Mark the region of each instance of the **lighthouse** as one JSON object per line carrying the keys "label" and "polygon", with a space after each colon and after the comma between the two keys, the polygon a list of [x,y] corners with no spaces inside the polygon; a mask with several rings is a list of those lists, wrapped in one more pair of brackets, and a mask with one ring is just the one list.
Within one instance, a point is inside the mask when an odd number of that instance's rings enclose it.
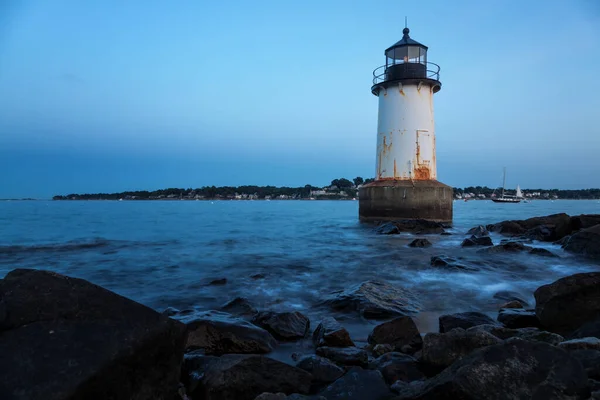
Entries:
{"label": "lighthouse", "polygon": [[385,50],[385,65],[375,69],[371,93],[378,97],[378,115],[375,181],[361,187],[359,191],[359,219],[365,221],[376,221],[410,219],[420,219],[448,223],[452,222],[452,211],[453,189],[437,180],[434,111],[433,102],[434,94],[440,91],[442,85],[440,81],[440,67],[428,60],[428,47],[412,39],[409,35],[409,28],[404,28],[402,39]]}

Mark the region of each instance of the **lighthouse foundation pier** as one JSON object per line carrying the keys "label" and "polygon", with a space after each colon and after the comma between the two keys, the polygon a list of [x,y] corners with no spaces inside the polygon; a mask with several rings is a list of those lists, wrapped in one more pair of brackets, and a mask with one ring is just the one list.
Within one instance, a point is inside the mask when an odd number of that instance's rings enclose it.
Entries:
{"label": "lighthouse foundation pier", "polygon": [[437,222],[451,224],[453,215],[453,188],[435,180],[379,180],[363,186],[359,189],[359,221],[368,222],[422,219]]}

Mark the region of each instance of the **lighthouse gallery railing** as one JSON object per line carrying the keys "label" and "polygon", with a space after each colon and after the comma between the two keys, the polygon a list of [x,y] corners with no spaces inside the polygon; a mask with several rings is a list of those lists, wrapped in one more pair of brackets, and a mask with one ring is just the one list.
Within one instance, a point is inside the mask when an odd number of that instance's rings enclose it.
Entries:
{"label": "lighthouse gallery railing", "polygon": [[[388,77],[388,69],[393,68],[396,76],[400,72],[402,76],[402,72],[403,68],[407,73],[405,78],[425,78],[439,81],[440,66],[431,62],[422,63],[424,62],[401,62],[399,63],[383,65],[373,71],[373,86],[389,80],[395,80],[394,78]],[[414,72],[414,68],[415,64],[419,64],[423,66],[424,74],[420,72],[419,76],[411,76],[410,72]]]}

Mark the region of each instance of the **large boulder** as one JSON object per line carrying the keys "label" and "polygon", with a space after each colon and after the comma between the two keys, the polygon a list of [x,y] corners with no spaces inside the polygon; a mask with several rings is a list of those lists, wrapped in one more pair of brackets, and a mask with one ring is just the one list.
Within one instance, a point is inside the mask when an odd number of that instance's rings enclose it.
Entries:
{"label": "large boulder", "polygon": [[569,252],[583,255],[594,258],[600,258],[600,224],[589,228],[581,230],[570,236],[570,237],[563,246],[564,249]]}
{"label": "large boulder", "polygon": [[384,381],[382,375],[378,371],[366,370],[356,367],[350,369],[347,373],[318,394],[329,400],[336,400],[340,399],[349,400],[386,400],[392,397],[392,393]]}
{"label": "large boulder", "polygon": [[546,399],[561,400],[588,399],[589,390],[586,373],[579,361],[565,351],[545,343],[531,342],[518,339],[510,339],[504,343],[479,349],[448,367],[438,375],[421,384],[407,385],[401,391],[398,400],[475,399],[497,400],[512,399]]}
{"label": "large boulder", "polygon": [[571,217],[571,224],[574,231],[584,229],[590,228],[596,225],[600,225],[600,214],[584,214],[580,215]]}
{"label": "large boulder", "polygon": [[501,309],[498,316],[498,321],[508,328],[516,329],[520,328],[535,327],[540,327],[540,323],[534,310],[530,310],[511,308]]}
{"label": "large boulder", "polygon": [[84,280],[45,271],[18,268],[7,274],[0,282],[0,397],[5,400],[43,399],[47,400],[78,399],[173,399],[177,394],[181,364],[186,338],[185,326],[147,307]]}
{"label": "large boulder", "polygon": [[466,239],[462,241],[461,247],[486,246],[493,246],[493,244],[492,239],[488,236],[476,236],[474,235],[469,238]]}
{"label": "large boulder", "polygon": [[525,220],[505,221],[487,227],[490,230],[505,235],[523,235],[531,239],[550,242],[558,240],[570,234],[574,229],[570,215],[563,213],[531,218]]}
{"label": "large boulder", "polygon": [[299,360],[296,366],[310,373],[313,377],[313,383],[318,385],[331,383],[341,377],[345,372],[345,370],[326,358],[315,355],[308,355]]}
{"label": "large boulder", "polygon": [[289,341],[303,338],[308,334],[310,326],[310,322],[308,318],[299,312],[284,312],[280,313],[268,311],[270,312],[260,312],[253,317],[252,323],[259,326],[268,331],[277,339]]}
{"label": "large boulder", "polygon": [[229,314],[217,311],[205,311],[181,318],[186,324],[189,330],[187,345],[188,349],[204,349],[207,355],[219,355],[232,353],[245,354],[262,354],[271,352],[278,344],[269,332],[242,319],[234,317]]}
{"label": "large boulder", "polygon": [[412,318],[407,316],[403,316],[376,326],[368,337],[368,342],[372,344],[391,344],[397,351],[402,350],[405,346],[409,346],[414,352],[421,348],[422,344],[422,339],[418,329]]}
{"label": "large boulder", "polygon": [[366,351],[355,347],[328,347],[324,346],[316,348],[316,354],[319,356],[324,357],[334,362],[339,365],[348,366],[368,366],[368,355]]}
{"label": "large boulder", "polygon": [[496,325],[500,325],[487,315],[477,312],[463,312],[461,313],[450,314],[439,316],[439,332],[442,333],[448,332],[455,328],[460,328],[467,329],[474,326],[487,324]]}
{"label": "large boulder", "polygon": [[568,350],[570,355],[577,359],[581,364],[585,370],[588,377],[596,380],[600,379],[600,351],[592,349],[576,349],[574,350]]}
{"label": "large boulder", "polygon": [[397,352],[391,352],[380,356],[369,364],[369,368],[378,370],[382,375],[387,383],[390,385],[399,380],[409,382],[425,378],[424,374],[420,371],[418,362],[416,359],[409,355]]}
{"label": "large boulder", "polygon": [[479,348],[497,344],[503,342],[499,338],[485,331],[466,331],[461,328],[456,328],[446,333],[429,333],[425,335],[422,350],[421,361],[431,366],[439,368],[444,368],[459,360]]}
{"label": "large boulder", "polygon": [[574,331],[584,323],[600,316],[600,272],[592,272],[590,273],[581,273],[562,278],[550,284],[539,287],[534,293],[536,301],[536,313],[542,325],[549,330],[562,334]]}
{"label": "large boulder", "polygon": [[341,326],[335,318],[331,317],[324,317],[313,333],[313,342],[316,347],[324,346],[333,347],[349,347],[354,346],[354,342],[352,341],[348,332],[345,328]]}
{"label": "large boulder", "polygon": [[407,289],[394,286],[384,282],[376,281],[367,281],[344,290],[335,292],[324,302],[334,310],[344,312],[357,312],[364,317],[368,319],[378,319],[387,318],[400,315],[411,315],[416,313],[420,310],[421,306],[412,292]]}
{"label": "large boulder", "polygon": [[294,393],[305,394],[309,392],[312,378],[312,374],[300,369],[262,355],[235,355],[231,354],[219,357],[217,361],[210,364],[205,371],[195,392],[191,394],[193,399],[216,400],[253,400],[263,392],[290,394]]}
{"label": "large boulder", "polygon": [[585,337],[587,338],[573,339],[560,343],[559,347],[569,350],[589,349],[594,350],[600,350],[600,339],[595,337]]}

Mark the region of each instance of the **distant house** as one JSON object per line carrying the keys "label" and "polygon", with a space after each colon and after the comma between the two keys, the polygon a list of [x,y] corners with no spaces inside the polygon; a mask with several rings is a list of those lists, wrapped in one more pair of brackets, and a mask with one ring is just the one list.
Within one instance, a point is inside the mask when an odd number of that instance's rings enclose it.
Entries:
{"label": "distant house", "polygon": [[311,196],[316,196],[325,195],[328,193],[324,190],[312,190],[310,193]]}

